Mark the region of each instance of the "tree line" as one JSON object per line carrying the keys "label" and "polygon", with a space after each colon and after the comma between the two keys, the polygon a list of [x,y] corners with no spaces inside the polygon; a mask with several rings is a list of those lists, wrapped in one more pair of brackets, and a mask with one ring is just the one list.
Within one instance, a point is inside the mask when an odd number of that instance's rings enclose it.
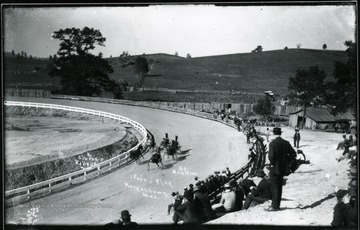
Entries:
{"label": "tree line", "polygon": [[[289,77],[288,88],[290,92],[287,96],[289,99],[289,105],[298,105],[303,107],[303,111],[305,115],[307,107],[315,106],[313,107],[325,106],[331,109],[332,114],[336,114],[348,111],[349,110],[356,114],[357,110],[357,61],[356,44],[350,40],[343,43],[347,48],[345,52],[347,53],[348,61],[344,63],[337,61],[334,64],[334,71],[333,73],[335,80],[325,81],[327,74],[317,66],[311,66],[308,70],[301,69],[297,69],[294,77]],[[254,111],[258,114],[263,115],[266,119],[273,113],[275,108],[272,104],[272,97],[267,93],[264,98],[258,99],[257,103],[254,107]],[[302,126],[304,125],[304,121],[302,121]],[[325,45],[323,49],[327,49]]]}

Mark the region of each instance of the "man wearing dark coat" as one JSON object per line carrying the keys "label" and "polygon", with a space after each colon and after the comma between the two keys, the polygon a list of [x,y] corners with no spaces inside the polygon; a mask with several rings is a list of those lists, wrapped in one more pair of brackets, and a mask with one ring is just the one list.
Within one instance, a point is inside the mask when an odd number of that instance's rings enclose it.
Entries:
{"label": "man wearing dark coat", "polygon": [[216,218],[216,215],[214,211],[211,206],[210,199],[207,193],[206,193],[202,187],[196,186],[194,188],[194,197],[199,199],[199,200],[201,203],[205,217],[205,221],[208,221]]}
{"label": "man wearing dark coat", "polygon": [[281,138],[281,132],[282,134],[281,128],[275,127],[273,131],[275,138],[269,145],[269,161],[271,166],[270,169],[270,178],[272,198],[272,202],[271,206],[267,211],[276,211],[280,209],[280,204],[282,195],[283,177],[290,174],[289,161],[294,158],[296,158],[296,153],[289,142]]}
{"label": "man wearing dark coat", "polygon": [[301,136],[299,132],[299,128],[296,127],[295,129],[295,133],[293,138],[294,140],[294,147],[300,148],[299,147],[299,143]]}
{"label": "man wearing dark coat", "polygon": [[182,204],[176,208],[173,218],[174,223],[177,224],[179,220],[183,220],[184,225],[185,224],[200,224],[201,222],[202,217],[204,216],[201,203],[200,200],[191,193],[186,193],[185,192],[184,197],[186,201]]}
{"label": "man wearing dark coat", "polygon": [[262,169],[261,169],[257,172],[256,176],[263,178],[259,183],[258,185],[247,197],[244,204],[244,209],[248,209],[251,205],[255,205],[263,203],[271,199],[271,185],[268,177]]}

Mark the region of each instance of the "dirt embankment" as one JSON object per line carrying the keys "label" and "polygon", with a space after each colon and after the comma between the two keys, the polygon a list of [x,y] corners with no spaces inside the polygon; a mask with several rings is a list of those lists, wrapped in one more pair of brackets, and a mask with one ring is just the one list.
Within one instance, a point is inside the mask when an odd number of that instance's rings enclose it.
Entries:
{"label": "dirt embankment", "polygon": [[[36,108],[10,107],[6,107],[6,119],[14,118],[21,119],[21,117],[25,117],[29,119],[33,118],[37,120],[46,119],[50,117],[72,121],[77,120],[88,121],[87,125],[82,123],[83,127],[95,124],[99,129],[92,128],[83,133],[88,139],[92,135],[96,137],[85,144],[75,135],[71,135],[74,131],[82,130],[74,123],[70,123],[72,129],[55,130],[61,134],[65,133],[71,138],[71,143],[63,144],[65,140],[61,137],[54,143],[46,143],[55,139],[51,139],[49,134],[42,132],[42,144],[48,145],[53,144],[58,147],[51,147],[52,151],[48,154],[39,154],[35,157],[30,158],[27,156],[18,156],[26,159],[15,163],[6,164],[5,176],[5,191],[10,190],[40,182],[86,168],[113,157],[135,146],[138,142],[139,135],[136,130],[125,125],[121,124],[109,124],[109,121],[105,121],[100,117],[59,110]],[[121,131],[124,135],[117,135],[111,139],[106,136],[99,138],[102,132],[108,132],[109,129]],[[16,130],[24,132],[29,131],[27,125],[18,126],[10,125],[9,130]],[[25,145],[27,151],[41,153],[35,143]],[[12,152],[10,146],[4,156],[10,159]],[[26,138],[31,138],[31,132],[27,132],[29,137]],[[7,138],[12,135],[7,131]],[[109,133],[106,135],[114,135],[114,133]],[[50,129],[49,126],[43,129]],[[93,134],[88,134],[93,131]],[[105,125],[107,129],[103,128]]]}

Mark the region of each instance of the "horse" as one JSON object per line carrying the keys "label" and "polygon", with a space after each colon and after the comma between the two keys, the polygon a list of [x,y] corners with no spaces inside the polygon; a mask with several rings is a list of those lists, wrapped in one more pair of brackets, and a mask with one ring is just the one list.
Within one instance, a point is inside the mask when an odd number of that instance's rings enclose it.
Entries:
{"label": "horse", "polygon": [[141,145],[140,144],[136,150],[131,151],[129,156],[131,160],[135,160],[135,162],[139,164],[140,162],[140,157],[145,158],[142,155],[143,146]]}
{"label": "horse", "polygon": [[[161,155],[158,151],[154,153],[151,157],[148,163],[148,172],[150,169],[150,163],[155,163],[158,167],[162,169],[163,167],[162,159]],[[160,164],[161,166],[158,165]]]}
{"label": "horse", "polygon": [[168,148],[170,144],[170,139],[169,141],[168,135],[169,134],[165,133],[165,139],[164,137],[160,144],[159,149],[160,147],[160,151],[164,149],[167,149]]}
{"label": "horse", "polygon": [[177,160],[177,156],[181,150],[180,151],[181,147],[179,144],[177,140],[177,136],[176,135],[176,140],[172,140],[170,145],[169,146],[166,150],[164,154],[165,156],[165,153],[168,157],[168,159],[170,155],[171,156],[173,160]]}

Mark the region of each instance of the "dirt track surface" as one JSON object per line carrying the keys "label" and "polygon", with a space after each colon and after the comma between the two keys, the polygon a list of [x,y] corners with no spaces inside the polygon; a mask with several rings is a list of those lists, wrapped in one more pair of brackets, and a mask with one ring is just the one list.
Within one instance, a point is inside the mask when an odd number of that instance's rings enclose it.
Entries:
{"label": "dirt track surface", "polygon": [[[110,104],[61,100],[16,98],[20,101],[29,101],[67,105],[109,112],[125,116],[139,122],[152,132],[158,145],[167,131],[171,140],[177,135],[184,154],[177,162],[165,158],[163,171],[159,169],[152,163],[150,171],[147,171],[147,160],[150,156],[150,153],[143,159],[143,163],[139,165],[135,163],[89,182],[62,192],[50,195],[16,207],[6,209],[6,223],[23,223],[23,219],[32,206],[39,206],[37,224],[66,224],[101,225],[109,222],[118,217],[123,209],[127,209],[131,212],[133,220],[139,223],[149,224],[158,223],[171,223],[171,218],[166,214],[167,205],[172,202],[171,192],[176,191],[183,192],[183,188],[193,182],[195,174],[203,179],[215,170],[222,170],[228,166],[231,170],[235,170],[243,166],[247,160],[248,148],[244,135],[229,127],[216,122],[188,115],[163,111],[154,109]],[[5,100],[16,100],[13,97]]]}

